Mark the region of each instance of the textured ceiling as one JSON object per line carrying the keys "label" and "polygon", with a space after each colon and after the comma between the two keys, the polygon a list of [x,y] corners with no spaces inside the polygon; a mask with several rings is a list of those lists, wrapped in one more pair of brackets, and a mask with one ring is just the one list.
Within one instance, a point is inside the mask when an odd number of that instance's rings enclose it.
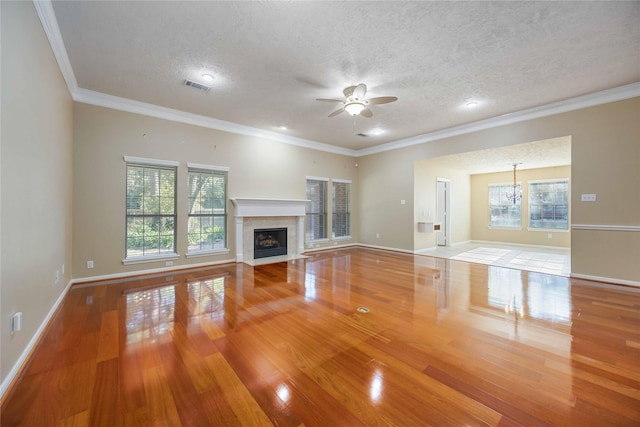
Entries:
{"label": "textured ceiling", "polygon": [[479,174],[506,171],[512,170],[514,163],[518,163],[517,170],[533,169],[538,168],[571,165],[571,136],[562,137],[497,148],[481,150],[429,159],[429,161],[437,161],[439,166],[462,171],[472,174]]}
{"label": "textured ceiling", "polygon": [[[241,2],[53,1],[53,9],[79,88],[165,107],[352,150],[359,150],[640,81],[640,2]],[[347,116],[327,117],[337,106],[314,99],[340,97],[344,87],[365,82],[371,96],[398,96],[397,103],[372,106],[373,118]],[[198,80],[205,71],[216,76],[210,91],[202,92],[184,85],[184,79]],[[461,107],[471,98],[480,104],[472,110]],[[381,136],[370,135],[372,128],[385,129]],[[281,124],[289,128],[286,132],[278,129]],[[370,134],[365,139],[355,134]]]}

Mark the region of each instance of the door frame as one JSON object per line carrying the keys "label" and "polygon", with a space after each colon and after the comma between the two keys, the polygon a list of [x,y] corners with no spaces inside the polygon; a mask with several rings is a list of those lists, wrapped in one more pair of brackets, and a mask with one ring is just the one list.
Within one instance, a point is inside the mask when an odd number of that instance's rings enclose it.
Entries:
{"label": "door frame", "polygon": [[[444,245],[440,245],[440,235],[436,236],[436,246],[443,246],[447,247],[451,245],[451,217],[450,213],[451,211],[450,207],[451,191],[451,179],[440,177],[436,177],[436,222],[441,223],[441,231],[438,233],[444,233]],[[440,198],[440,182],[444,183],[444,221],[441,220],[440,215],[440,206],[439,202]]]}

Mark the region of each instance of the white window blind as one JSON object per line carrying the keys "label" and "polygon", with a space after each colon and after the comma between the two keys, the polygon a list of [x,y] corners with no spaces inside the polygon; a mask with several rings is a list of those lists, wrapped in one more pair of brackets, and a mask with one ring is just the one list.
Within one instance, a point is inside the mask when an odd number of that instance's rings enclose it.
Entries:
{"label": "white window blind", "polygon": [[145,163],[127,163],[126,192],[126,242],[125,259],[171,255],[176,254],[176,166],[160,165],[153,165]]}
{"label": "white window blind", "polygon": [[216,169],[188,168],[188,253],[213,251],[227,248],[227,175],[226,171]]}
{"label": "white window blind", "polygon": [[313,241],[327,238],[327,212],[326,208],[327,200],[327,180],[316,179],[312,178],[307,178],[306,183],[306,195],[308,200],[306,212],[306,231],[305,233],[306,241]]}

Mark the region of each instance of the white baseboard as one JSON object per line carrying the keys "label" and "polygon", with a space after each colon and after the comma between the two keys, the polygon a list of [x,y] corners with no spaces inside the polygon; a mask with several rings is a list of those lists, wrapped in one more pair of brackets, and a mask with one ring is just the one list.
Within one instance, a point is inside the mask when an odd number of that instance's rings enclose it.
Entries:
{"label": "white baseboard", "polygon": [[571,273],[569,278],[582,279],[597,282],[602,282],[603,284],[626,285],[624,286],[640,287],[640,282],[613,278],[608,277],[604,277],[589,275],[579,274],[575,273]]}
{"label": "white baseboard", "polygon": [[346,248],[359,246],[359,244],[355,243],[347,243],[349,244],[345,244],[330,246],[314,248],[309,248],[304,250],[303,254],[319,252],[331,250],[345,249]]}
{"label": "white baseboard", "polygon": [[372,249],[385,250],[389,251],[406,253],[410,254],[414,254],[414,251],[410,250],[403,249],[390,247],[374,245],[358,243],[359,244],[354,244],[354,246],[364,247]]}
{"label": "white baseboard", "polygon": [[28,343],[20,356],[16,361],[11,369],[0,385],[0,400],[2,399],[26,361],[36,345],[52,318],[55,314],[71,287],[73,281],[69,281],[66,286],[52,306],[31,339]]}
{"label": "white baseboard", "polygon": [[74,278],[71,282],[72,284],[107,280],[132,277],[152,274],[183,270],[202,267],[233,263],[237,263],[235,259],[227,259],[218,261],[180,265],[176,265],[169,267],[165,267],[152,269],[140,270],[97,276],[93,276],[78,278]]}
{"label": "white baseboard", "polygon": [[533,244],[514,243],[506,242],[491,241],[475,240],[471,240],[464,243],[475,244],[480,244],[505,246],[522,247],[535,247],[543,249],[552,249],[556,250],[561,249],[570,250],[570,247],[560,246],[553,246]]}

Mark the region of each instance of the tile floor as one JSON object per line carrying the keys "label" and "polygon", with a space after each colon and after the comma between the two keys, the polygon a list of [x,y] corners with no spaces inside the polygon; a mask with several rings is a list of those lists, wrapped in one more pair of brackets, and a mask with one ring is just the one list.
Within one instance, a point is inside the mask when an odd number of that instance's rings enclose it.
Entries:
{"label": "tile floor", "polygon": [[420,251],[419,254],[442,258],[446,258],[464,261],[545,273],[568,277],[571,271],[570,254],[570,248],[554,248],[535,246],[501,244],[490,242],[470,242],[447,247],[441,246]]}

